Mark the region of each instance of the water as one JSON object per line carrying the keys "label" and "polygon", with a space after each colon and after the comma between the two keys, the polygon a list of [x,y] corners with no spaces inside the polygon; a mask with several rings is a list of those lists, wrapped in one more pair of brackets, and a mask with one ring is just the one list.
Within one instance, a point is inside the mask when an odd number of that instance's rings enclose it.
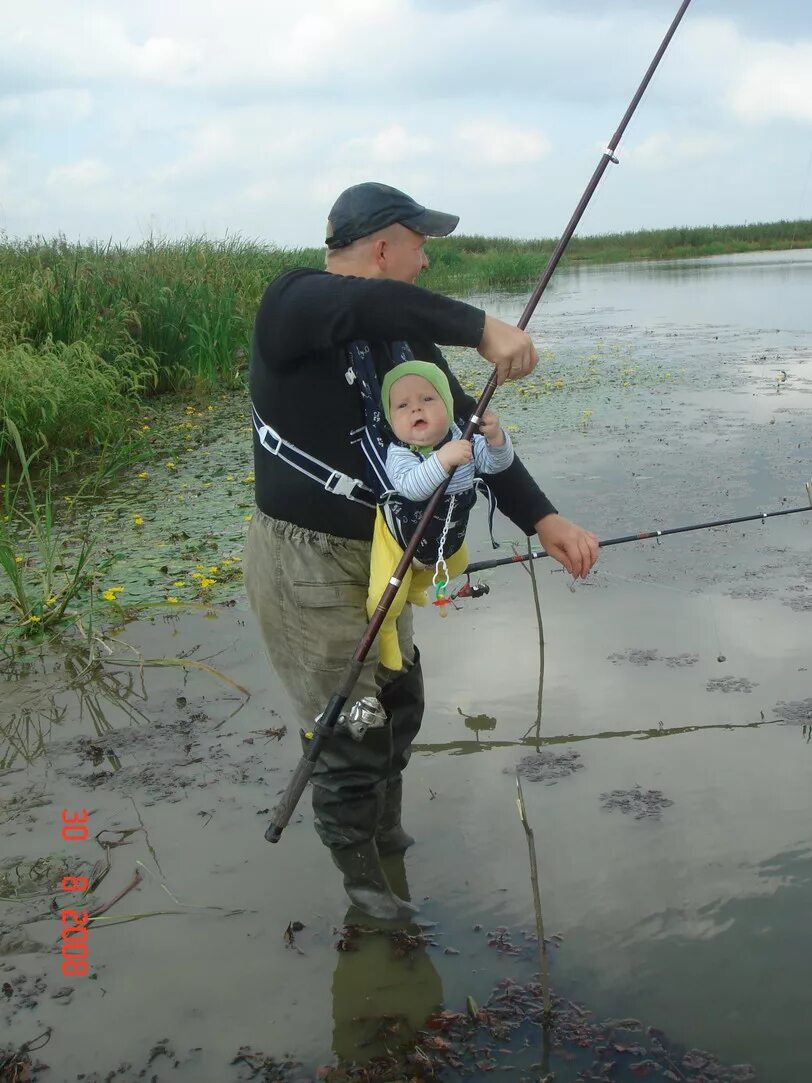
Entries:
{"label": "water", "polygon": [[[110,914],[172,909],[162,882],[186,910],[95,930],[90,949],[97,980],[75,980],[73,994],[61,999],[54,924],[44,905],[25,912],[26,924],[0,927],[6,980],[48,986],[31,1007],[16,994],[5,1005],[8,1039],[18,1044],[53,1026],[46,1059],[60,1080],[128,1065],[115,1079],[137,1078],[158,1041],[169,1036],[174,1054],[149,1065],[160,1080],[248,1079],[246,1064],[231,1064],[240,1046],[303,1061],[302,1075],[339,1053],[367,1056],[382,1045],[365,1045],[380,1016],[404,1016],[410,1030],[440,1006],[463,1012],[468,995],[483,1005],[499,979],[530,980],[536,965],[526,840],[515,811],[514,766],[537,749],[538,632],[527,570],[517,566],[487,573],[491,593],[440,619],[433,610],[417,615],[430,706],[406,778],[404,820],[417,840],[404,869],[433,941],[398,959],[387,941],[371,936],[357,953],[335,951],[346,910],[340,882],[313,831],[307,803],[274,849],[262,840],[268,810],[298,756],[295,719],[265,663],[258,634],[245,607],[133,622],[121,638],[147,656],[204,659],[252,692],[251,700],[201,671],[127,668],[127,644],[115,649],[117,679],[93,683],[74,658],[51,658],[7,686],[8,742],[24,750],[0,779],[7,818],[1,826],[4,856],[58,852],[58,809],[92,807],[95,830],[146,826],[117,850],[100,902],[127,886],[138,859],[151,873]],[[812,513],[606,549],[594,575],[573,590],[549,560],[536,562],[547,644],[542,729],[547,752],[578,754],[579,770],[550,784],[525,781],[524,796],[538,851],[545,930],[562,938],[550,953],[553,988],[601,1020],[633,1017],[687,1048],[705,1048],[726,1064],[751,1063],[762,1082],[799,1083],[812,1067],[807,961],[810,957],[812,746]],[[794,252],[677,263],[578,268],[559,274],[530,324],[544,357],[527,385],[500,389],[494,401],[523,458],[563,513],[605,537],[802,504],[812,469],[812,252]],[[251,468],[247,435],[236,431],[195,454],[191,468],[202,477],[227,460],[238,477]],[[608,808],[604,795],[638,786],[671,800],[657,819]],[[219,524],[236,496],[216,482],[185,513],[186,533],[194,533],[194,513]],[[526,298],[503,294],[476,299],[493,313],[515,322]],[[450,351],[463,379],[482,386],[486,365],[472,353]],[[476,512],[470,537],[474,560],[490,555],[482,514]],[[148,535],[138,557],[144,569],[166,561],[180,575],[180,551],[151,556]],[[500,955],[487,933],[506,926],[521,954]],[[540,1054],[531,1046],[501,1078],[520,1080]],[[573,1063],[552,1055],[557,1081],[574,1080],[586,1054]],[[503,519],[496,530],[507,552],[518,531]],[[90,863],[102,855],[92,840],[72,852]],[[283,932],[294,919],[305,925],[289,948]],[[149,495],[158,507],[170,503],[156,480]],[[150,509],[143,491],[138,507],[150,526]],[[281,742],[265,732],[287,723]]]}

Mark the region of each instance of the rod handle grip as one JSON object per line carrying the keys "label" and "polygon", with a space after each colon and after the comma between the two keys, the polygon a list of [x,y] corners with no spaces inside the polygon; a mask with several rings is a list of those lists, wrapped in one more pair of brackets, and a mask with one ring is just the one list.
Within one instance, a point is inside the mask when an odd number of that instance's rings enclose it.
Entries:
{"label": "rod handle grip", "polygon": [[271,821],[265,832],[265,839],[271,843],[277,843],[280,839],[283,831],[289,822],[298,802],[312,775],[315,767],[315,761],[311,761],[303,756],[299,762],[279,802],[273,810]]}

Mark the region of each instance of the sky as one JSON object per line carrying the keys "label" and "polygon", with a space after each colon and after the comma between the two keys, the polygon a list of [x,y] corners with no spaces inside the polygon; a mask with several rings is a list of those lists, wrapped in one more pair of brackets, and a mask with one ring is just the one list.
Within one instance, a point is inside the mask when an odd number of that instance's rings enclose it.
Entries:
{"label": "sky", "polygon": [[[322,245],[328,210],[341,189],[364,180],[382,181],[407,191],[422,204],[461,215],[460,232],[528,238],[560,235],[679,5],[675,0],[280,0],[0,0],[0,240],[37,236],[136,243],[151,237],[232,236],[289,247]],[[812,0],[693,0],[619,147],[620,165],[609,168],[578,229],[582,235],[659,227],[812,218]]]}

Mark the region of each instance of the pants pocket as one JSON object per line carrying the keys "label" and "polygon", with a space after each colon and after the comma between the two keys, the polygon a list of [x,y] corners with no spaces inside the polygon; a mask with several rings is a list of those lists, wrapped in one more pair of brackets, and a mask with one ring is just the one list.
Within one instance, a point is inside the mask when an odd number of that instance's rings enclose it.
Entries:
{"label": "pants pocket", "polygon": [[366,610],[366,587],[350,581],[319,583],[294,581],[291,585],[296,611],[296,619],[300,636],[301,664],[312,670],[323,672],[340,672],[346,665],[356,648],[367,625]]}

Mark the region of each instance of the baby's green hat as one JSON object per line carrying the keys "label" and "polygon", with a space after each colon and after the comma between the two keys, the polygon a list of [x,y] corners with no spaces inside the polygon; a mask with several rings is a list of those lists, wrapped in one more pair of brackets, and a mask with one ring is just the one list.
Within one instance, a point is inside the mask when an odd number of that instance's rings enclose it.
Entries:
{"label": "baby's green hat", "polygon": [[391,427],[390,406],[390,394],[393,384],[399,379],[408,375],[417,375],[422,377],[434,386],[445,406],[449,417],[449,426],[452,422],[454,417],[453,398],[448,379],[443,371],[435,363],[418,360],[411,360],[397,365],[387,372],[382,382],[381,393],[383,410],[387,421]]}

